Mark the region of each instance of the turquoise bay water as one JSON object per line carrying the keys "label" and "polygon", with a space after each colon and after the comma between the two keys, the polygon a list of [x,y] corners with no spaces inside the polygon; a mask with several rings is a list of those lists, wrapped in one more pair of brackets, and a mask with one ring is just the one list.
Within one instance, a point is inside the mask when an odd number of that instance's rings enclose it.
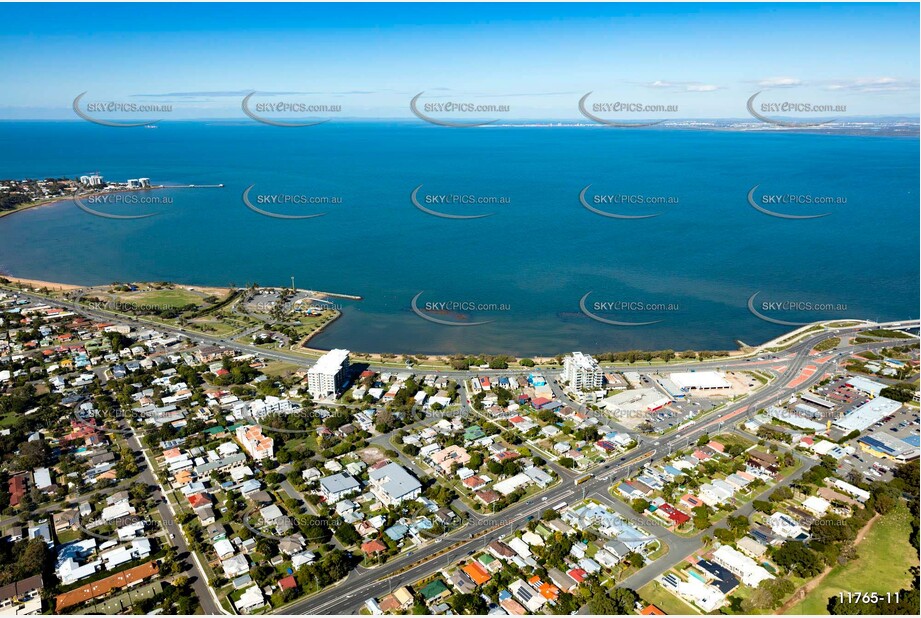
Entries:
{"label": "turquoise bay water", "polygon": [[[361,302],[344,302],[344,316],[312,342],[318,347],[340,346],[363,351],[556,353],[571,350],[734,348],[737,340],[757,344],[789,329],[757,319],[746,308],[748,299],[836,304],[829,310],[765,311],[788,322],[838,318],[903,319],[918,316],[919,275],[918,140],[906,139],[771,133],[584,128],[577,127],[452,129],[411,124],[342,123],[295,129],[233,123],[171,123],[154,130],[111,128],[76,122],[0,123],[0,178],[75,176],[95,171],[115,182],[145,176],[164,184],[225,184],[223,189],[177,189],[151,193],[173,198],[173,204],[108,208],[113,213],[160,211],[158,216],[130,221],[97,218],[66,202],[0,218],[0,270],[20,276],[93,285],[123,280],[164,280],[203,285],[288,285],[293,275],[299,287],[361,295]],[[760,193],[835,196],[847,201],[824,206],[771,205],[772,210],[801,214],[832,213],[817,220],[787,220],[762,215],[748,204],[746,194],[756,184]],[[253,184],[252,196],[290,194],[341,197],[342,204],[258,207],[284,214],[326,212],[322,217],[298,221],[268,218],[245,208],[240,194]],[[450,193],[505,197],[509,203],[449,207],[423,204],[450,214],[496,213],[480,220],[450,220],[423,213],[410,203],[410,192],[420,184],[420,196]],[[654,219],[628,220],[602,217],[581,207],[578,192],[591,183],[590,193],[668,197],[668,204],[598,205],[601,210],[630,214],[663,213]],[[423,291],[418,303],[452,301],[506,305],[505,310],[430,313],[439,320],[494,321],[479,326],[453,327],[427,322],[410,311],[410,300]],[[628,327],[599,323],[580,313],[579,300],[588,292],[587,306],[605,318],[636,322],[662,320],[650,326]],[[667,311],[606,311],[601,302],[626,301],[677,306]]]}

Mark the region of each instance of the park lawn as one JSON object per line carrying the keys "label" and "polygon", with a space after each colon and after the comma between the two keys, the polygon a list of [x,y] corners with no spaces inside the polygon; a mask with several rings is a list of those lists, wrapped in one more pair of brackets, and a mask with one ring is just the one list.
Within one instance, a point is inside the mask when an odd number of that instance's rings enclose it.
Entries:
{"label": "park lawn", "polygon": [[186,326],[188,330],[196,330],[205,333],[220,336],[230,335],[240,329],[234,324],[212,319],[196,319],[189,322]]}
{"label": "park lawn", "polygon": [[638,592],[639,596],[646,602],[655,605],[667,614],[672,615],[693,615],[701,613],[695,607],[687,603],[664,588],[656,581],[652,581],[641,588]]}
{"label": "park lawn", "polygon": [[115,293],[119,301],[128,303],[172,307],[180,307],[191,304],[200,305],[204,305],[203,300],[203,295],[183,289],[161,289],[159,290],[149,290],[134,292],[121,292]]}
{"label": "park lawn", "polygon": [[80,538],[80,533],[76,530],[67,529],[60,532],[56,532],[57,539],[58,543],[63,544],[79,540]]}
{"label": "park lawn", "polygon": [[727,449],[732,446],[738,446],[746,450],[755,444],[753,441],[735,434],[725,433],[720,433],[711,437],[712,440],[723,444]]}
{"label": "park lawn", "polygon": [[910,532],[910,516],[905,505],[900,503],[898,507],[877,521],[857,547],[859,557],[845,565],[835,567],[816,589],[811,592],[787,613],[792,615],[815,614],[829,614],[826,608],[829,598],[841,592],[895,592],[910,585],[909,567],[917,564],[917,553],[908,541]]}
{"label": "park lawn", "polygon": [[283,375],[288,375],[293,373],[302,368],[302,367],[294,363],[279,361],[272,361],[267,364],[267,366],[261,370],[265,375],[276,377]]}

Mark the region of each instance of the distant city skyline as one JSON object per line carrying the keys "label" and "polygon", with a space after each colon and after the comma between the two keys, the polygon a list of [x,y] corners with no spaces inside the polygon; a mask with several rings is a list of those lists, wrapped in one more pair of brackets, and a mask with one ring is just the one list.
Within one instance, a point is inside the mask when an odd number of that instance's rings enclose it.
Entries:
{"label": "distant city skyline", "polygon": [[422,91],[427,102],[507,104],[509,111],[494,116],[500,121],[581,119],[577,101],[591,91],[593,102],[624,101],[676,107],[667,118],[746,118],[746,99],[760,90],[775,100],[795,100],[846,107],[843,117],[919,114],[919,8],[917,4],[683,4],[340,4],[55,5],[53,12],[42,5],[10,4],[0,7],[5,27],[0,34],[0,77],[0,119],[77,119],[71,104],[84,91],[86,101],[172,106],[164,120],[245,118],[240,100],[255,90],[262,99],[341,106],[338,119],[412,119],[408,101]]}

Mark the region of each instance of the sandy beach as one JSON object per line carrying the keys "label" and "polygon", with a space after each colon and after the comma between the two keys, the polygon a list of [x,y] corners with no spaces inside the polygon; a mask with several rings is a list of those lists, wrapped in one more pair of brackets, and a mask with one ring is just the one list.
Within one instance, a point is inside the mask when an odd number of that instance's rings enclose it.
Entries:
{"label": "sandy beach", "polygon": [[46,288],[53,290],[66,291],[80,289],[87,286],[81,286],[77,285],[43,281],[41,280],[20,278],[8,275],[3,275],[1,276],[15,284],[19,284],[37,289]]}

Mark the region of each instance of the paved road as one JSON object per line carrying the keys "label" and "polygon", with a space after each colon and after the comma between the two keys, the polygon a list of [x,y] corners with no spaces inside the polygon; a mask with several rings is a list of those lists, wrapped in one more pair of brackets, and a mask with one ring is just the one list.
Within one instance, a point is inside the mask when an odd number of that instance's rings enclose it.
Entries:
{"label": "paved road", "polygon": [[198,564],[191,549],[187,543],[185,537],[168,504],[167,499],[159,482],[150,466],[149,461],[137,435],[132,433],[126,440],[138,460],[139,472],[138,480],[154,489],[151,496],[156,501],[158,513],[167,533],[165,540],[173,545],[185,568],[183,574],[187,575],[199,603],[202,607],[205,614],[216,614],[226,613],[216,601],[205,574]]}
{"label": "paved road", "polygon": [[[12,290],[21,296],[42,303],[65,305],[86,316],[105,321],[115,320],[142,328],[148,328],[189,338],[193,340],[213,345],[222,345],[271,359],[299,364],[310,362],[304,355],[286,351],[267,349],[211,335],[196,332],[105,310],[67,303],[37,294],[18,290]],[[760,364],[779,364],[775,361],[758,361],[735,358],[718,358],[701,361],[677,362],[666,365],[614,364],[604,366],[607,371],[634,371],[645,373],[665,370],[674,371],[684,368],[725,368],[756,367]],[[858,326],[842,328],[827,328],[784,350],[781,354],[788,354],[814,344],[832,335],[842,335],[872,328],[900,327],[904,325],[918,328],[921,324],[918,319],[874,324],[865,323]],[[457,371],[416,369],[421,372],[432,373],[456,379],[465,379],[478,374],[525,375],[529,373],[546,371],[546,368],[537,367],[530,369],[508,370],[479,370]],[[395,371],[393,366],[373,365],[369,368],[376,371]],[[763,356],[772,355],[766,352],[758,352]]]}
{"label": "paved road", "polygon": [[[542,493],[540,499],[515,505],[498,514],[473,517],[462,530],[434,541],[418,552],[400,557],[378,567],[354,570],[343,583],[275,611],[287,614],[355,614],[365,599],[379,596],[396,586],[412,582],[454,562],[524,525],[528,516],[536,516],[549,505],[576,499],[584,495],[605,495],[608,487],[619,480],[630,476],[637,466],[663,458],[675,450],[683,448],[703,434],[719,432],[725,423],[735,423],[756,413],[765,406],[780,400],[821,380],[825,372],[847,354],[892,345],[892,341],[875,342],[853,346],[842,346],[816,356],[810,356],[811,347],[832,335],[845,335],[869,328],[864,324],[856,327],[827,329],[806,337],[782,352],[783,357],[762,361],[739,359],[717,359],[646,367],[634,365],[606,366],[610,371],[627,370],[643,373],[690,368],[716,367],[726,369],[746,369],[763,365],[787,367],[784,374],[747,399],[731,404],[717,413],[680,428],[672,435],[655,442],[642,444],[618,464],[608,464],[596,472],[594,477],[576,488],[565,475],[562,482]],[[78,311],[88,316],[103,320],[113,319],[188,337],[201,342],[222,345],[272,359],[305,364],[304,356],[276,350],[269,350],[130,318],[104,311],[89,310],[81,306]],[[787,386],[807,364],[819,365],[817,370],[794,388]],[[436,371],[440,375],[462,380],[487,371]],[[207,607],[210,594],[195,589],[208,613],[217,613],[214,607]],[[879,324],[878,327],[900,326],[908,321]],[[525,374],[532,370],[513,371],[503,370],[502,374]],[[668,560],[664,560],[658,569],[672,561],[682,551],[678,551]],[[414,566],[422,557],[421,552],[432,557]],[[181,535],[176,535],[177,545],[185,546]],[[42,302],[47,300],[39,296],[22,294]],[[681,542],[673,538],[676,549],[682,549]],[[817,358],[823,358],[825,363],[817,364]],[[390,372],[393,367],[379,367]],[[910,325],[917,327],[917,320]]]}
{"label": "paved road", "polygon": [[[703,547],[702,536],[712,536],[716,529],[728,527],[728,516],[714,525],[692,537],[682,537],[678,535],[671,535],[676,538],[670,545],[670,550],[667,555],[653,562],[619,583],[620,586],[637,590],[650,582],[681,562],[692,553],[700,551]],[[803,474],[818,462],[797,456],[802,466],[766,491],[769,495],[775,488],[786,486],[801,478]],[[729,515],[734,516],[740,516],[750,517],[754,511],[753,501],[743,505]]]}

